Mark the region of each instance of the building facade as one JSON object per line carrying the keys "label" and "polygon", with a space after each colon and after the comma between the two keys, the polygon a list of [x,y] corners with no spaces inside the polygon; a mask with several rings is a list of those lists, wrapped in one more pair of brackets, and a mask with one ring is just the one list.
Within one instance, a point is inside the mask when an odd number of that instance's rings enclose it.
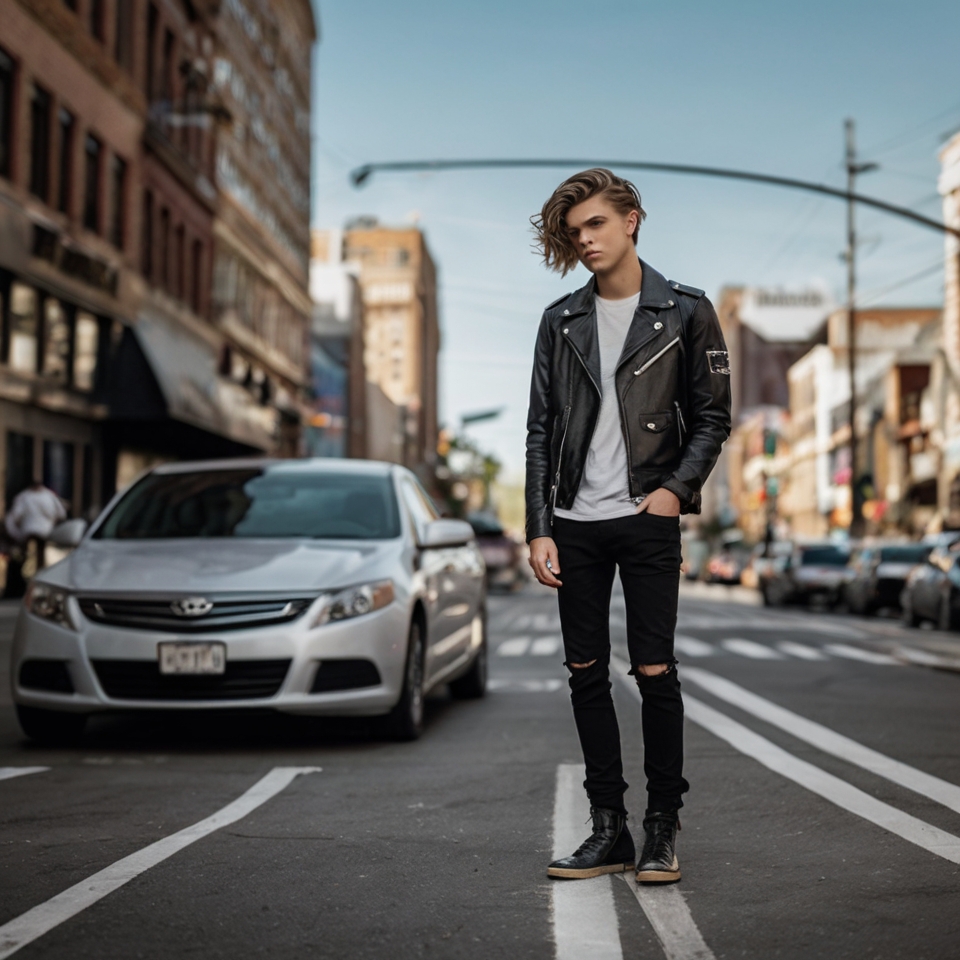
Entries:
{"label": "building facade", "polygon": [[[391,436],[398,435],[399,445],[392,458],[419,472],[425,481],[430,480],[435,467],[438,430],[438,357],[440,346],[436,268],[422,232],[415,228],[387,228],[367,219],[348,225],[343,235],[343,260],[358,265],[364,316],[364,367],[367,380],[379,389],[376,403],[368,403],[367,434],[378,438],[374,444],[378,449],[392,444]],[[391,407],[399,411],[398,425],[384,423],[384,415],[390,416]]]}
{"label": "building facade", "polygon": [[157,460],[252,453],[297,454],[308,379],[309,88],[315,28],[308,0],[74,0],[0,0],[0,458],[6,502],[34,476],[44,477],[78,515],[98,508],[115,489]]}

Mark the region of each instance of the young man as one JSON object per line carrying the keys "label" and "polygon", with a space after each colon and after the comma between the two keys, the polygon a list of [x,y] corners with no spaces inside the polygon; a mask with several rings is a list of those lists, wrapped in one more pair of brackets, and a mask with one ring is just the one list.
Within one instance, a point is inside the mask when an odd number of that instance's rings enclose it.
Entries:
{"label": "young man", "polygon": [[627,826],[619,732],[611,694],[609,605],[616,566],[624,589],[631,670],[640,690],[648,800],[643,822],[645,837],[635,876],[638,882],[663,883],[681,879],[675,849],[682,795],[689,787],[683,776],[683,710],[674,650],[680,568],[680,513],[699,513],[701,489],[730,431],[729,361],[716,313],[702,291],[669,281],[637,257],[635,247],[644,212],[634,184],[600,168],[579,173],[560,185],[533,221],[546,265],[565,274],[580,262],[594,275],[587,285],[547,306],[540,326],[534,360],[527,438],[526,529],[531,564],[539,582],[558,590],[560,617],[575,720],[584,755],[594,833],[570,856],[549,865],[549,877],[582,878],[634,869],[635,847]]}

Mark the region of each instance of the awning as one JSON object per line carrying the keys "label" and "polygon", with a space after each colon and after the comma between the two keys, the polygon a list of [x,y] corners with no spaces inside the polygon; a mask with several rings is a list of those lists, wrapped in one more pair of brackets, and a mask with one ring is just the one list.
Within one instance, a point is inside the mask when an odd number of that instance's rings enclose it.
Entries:
{"label": "awning", "polygon": [[278,433],[278,412],[274,407],[262,405],[242,386],[219,376],[216,350],[209,342],[174,324],[170,319],[146,309],[138,317],[134,332],[160,388],[170,417],[266,451],[275,450]]}

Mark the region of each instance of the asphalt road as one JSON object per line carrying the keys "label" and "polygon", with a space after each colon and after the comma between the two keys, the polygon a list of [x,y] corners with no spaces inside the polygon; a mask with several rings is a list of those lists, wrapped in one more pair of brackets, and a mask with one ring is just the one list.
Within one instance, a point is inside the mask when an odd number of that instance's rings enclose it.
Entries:
{"label": "asphalt road", "polygon": [[[691,783],[678,846],[684,880],[676,887],[641,891],[619,877],[576,883],[548,882],[544,868],[554,853],[586,835],[578,746],[568,704],[553,594],[532,585],[519,595],[491,597],[492,690],[483,701],[430,700],[426,735],[413,745],[383,742],[366,722],[307,721],[264,715],[104,718],[94,721],[80,747],[40,749],[21,738],[10,703],[6,675],[13,609],[0,604],[0,801],[0,959],[5,936],[30,940],[16,954],[23,958],[315,957],[332,958],[551,958],[708,960],[712,957],[947,960],[960,955],[960,674],[907,663],[893,652],[938,639],[893,623],[794,611],[772,611],[700,594],[682,599],[678,647],[687,705],[687,775]],[[644,798],[638,704],[629,681],[615,684],[637,831]],[[615,597],[613,621],[618,651],[623,652],[623,606]]]}

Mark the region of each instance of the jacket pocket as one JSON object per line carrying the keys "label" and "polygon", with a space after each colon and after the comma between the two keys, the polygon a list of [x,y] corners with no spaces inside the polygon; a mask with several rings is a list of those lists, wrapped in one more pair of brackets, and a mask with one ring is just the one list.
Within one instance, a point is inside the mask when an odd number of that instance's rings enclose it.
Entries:
{"label": "jacket pocket", "polygon": [[679,422],[675,410],[638,414],[639,429],[637,438],[638,442],[634,455],[638,463],[645,467],[663,466],[671,463],[676,458],[679,447]]}

